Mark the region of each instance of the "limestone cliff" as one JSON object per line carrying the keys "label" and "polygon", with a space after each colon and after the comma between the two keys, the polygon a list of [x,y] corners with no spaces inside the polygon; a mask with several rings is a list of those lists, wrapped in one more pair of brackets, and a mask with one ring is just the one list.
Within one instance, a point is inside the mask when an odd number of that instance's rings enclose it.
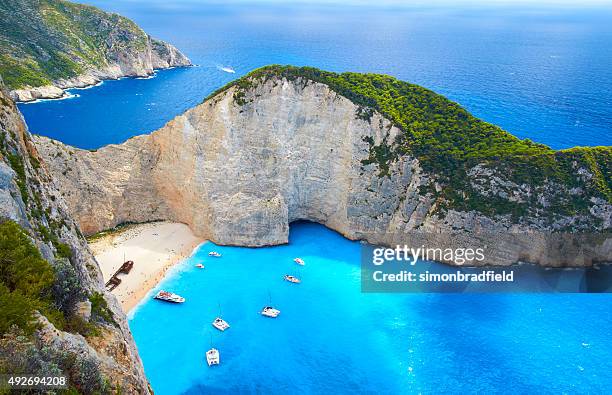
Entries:
{"label": "limestone cliff", "polygon": [[[504,264],[527,261],[548,265],[584,265],[611,260],[612,241],[605,235],[611,227],[612,204],[603,197],[586,195],[588,180],[572,189],[547,179],[541,185],[517,184],[509,174],[500,171],[489,162],[469,166],[469,183],[465,188],[480,198],[513,202],[534,198],[536,202],[518,219],[504,212],[490,213],[490,205],[478,210],[457,206],[440,192],[447,187],[442,176],[423,166],[427,158],[418,156],[418,147],[387,161],[371,160],[381,145],[400,140],[406,133],[373,107],[365,108],[326,84],[304,77],[287,77],[271,69],[261,79],[255,74],[224,88],[198,106],[175,118],[158,131],[93,151],[80,150],[43,137],[35,137],[35,143],[58,183],[69,210],[84,232],[90,234],[129,221],[138,222],[159,219],[167,219],[186,223],[199,235],[221,244],[259,246],[287,243],[289,222],[302,219],[318,222],[350,238],[388,245],[398,242],[435,247],[453,247],[486,246],[486,264]],[[548,204],[580,193],[587,206],[582,213],[556,215],[561,212]],[[596,237],[574,236],[567,239],[554,232],[567,229],[568,224],[575,224],[577,229],[597,233]],[[576,171],[585,180],[595,179],[591,169],[575,161]]]}
{"label": "limestone cliff", "polygon": [[[76,222],[71,218],[53,177],[48,171],[34,145],[19,112],[0,81],[0,228],[9,230],[2,237],[16,238],[18,233],[25,232],[27,244],[33,243],[36,248],[32,256],[41,256],[52,266],[54,273],[53,295],[45,294],[52,303],[43,311],[43,305],[35,301],[29,303],[39,309],[37,329],[30,337],[25,336],[18,327],[0,335],[0,373],[36,373],[47,375],[62,372],[70,377],[70,388],[83,393],[149,393],[147,380],[124,314],[115,298],[104,290],[101,273]],[[33,260],[12,262],[9,256],[22,254],[28,247],[3,240],[2,255],[2,280],[0,284],[0,313],[4,320],[12,317],[27,323],[28,311],[19,311],[19,305],[6,300],[24,300],[19,291],[11,288],[15,285],[5,281],[9,272],[15,274],[27,271]],[[42,273],[30,273],[34,278]],[[9,323],[2,322],[3,328]]]}
{"label": "limestone cliff", "polygon": [[0,74],[11,91],[11,96],[18,101],[29,101],[41,98],[58,98],[64,95],[64,89],[92,85],[106,79],[115,79],[126,76],[149,76],[154,70],[177,66],[186,66],[191,64],[188,58],[170,44],[152,38],[133,22],[119,15],[104,12],[94,7],[77,4],[62,0],[28,0],[12,1],[0,1]]}

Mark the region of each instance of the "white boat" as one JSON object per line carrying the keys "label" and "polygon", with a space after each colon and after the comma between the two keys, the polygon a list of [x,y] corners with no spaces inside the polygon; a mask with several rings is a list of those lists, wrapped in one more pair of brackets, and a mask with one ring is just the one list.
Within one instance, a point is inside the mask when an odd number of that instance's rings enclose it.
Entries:
{"label": "white boat", "polygon": [[214,348],[212,348],[206,352],[206,356],[207,362],[209,366],[215,365],[219,365],[220,361],[220,355],[218,350]]}
{"label": "white boat", "polygon": [[305,265],[305,262],[300,258],[295,258],[294,261],[296,263],[303,266]]}
{"label": "white boat", "polygon": [[289,282],[297,284],[301,283],[301,280],[294,276],[290,275],[285,275],[283,279]]}
{"label": "white boat", "polygon": [[224,331],[230,327],[230,326],[226,321],[219,317],[217,317],[212,323],[213,327],[221,331]]}
{"label": "white boat", "polygon": [[182,303],[186,300],[184,298],[176,294],[162,290],[160,290],[155,296],[154,298],[157,299],[164,301],[175,303]]}
{"label": "white boat", "polygon": [[223,256],[219,253],[215,251],[210,251],[208,255],[212,257],[220,257]]}
{"label": "white boat", "polygon": [[235,71],[232,67],[226,66],[222,66],[224,67],[220,67],[220,71],[221,70],[228,73],[235,73]]}
{"label": "white boat", "polygon": [[195,265],[197,268],[204,269],[204,265],[200,263]]}
{"label": "white boat", "polygon": [[262,309],[261,314],[267,317],[274,318],[275,318],[280,314],[280,310],[274,308],[270,306],[267,306]]}

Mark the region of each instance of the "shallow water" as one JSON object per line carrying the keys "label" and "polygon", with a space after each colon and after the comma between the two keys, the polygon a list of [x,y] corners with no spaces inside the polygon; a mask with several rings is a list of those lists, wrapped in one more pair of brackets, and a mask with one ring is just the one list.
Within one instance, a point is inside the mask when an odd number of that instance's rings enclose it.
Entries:
{"label": "shallow water", "polygon": [[[243,2],[135,0],[129,1],[88,0],[87,2],[132,18],[151,34],[171,42],[185,52],[200,67],[159,72],[156,78],[145,80],[126,79],[79,92],[80,98],[20,105],[31,130],[82,148],[97,148],[108,143],[119,143],[132,136],[153,131],[175,116],[196,105],[217,88],[257,67],[273,63],[316,66],[328,70],[384,73],[430,88],[460,103],[480,118],[501,126],[518,137],[531,139],[559,148],[581,145],[612,145],[612,14],[611,6],[577,8],[520,4],[515,7],[446,6],[442,7],[408,6],[352,6],[349,1],[339,5],[281,4],[277,2]],[[236,74],[224,72],[221,67],[232,67]]]}
{"label": "shallow water", "polygon": [[[612,388],[611,338],[607,333],[612,324],[609,295],[495,294],[364,294],[360,292],[360,243],[350,241],[320,225],[309,223],[296,223],[291,225],[290,244],[283,246],[256,249],[216,246],[211,243],[201,244],[192,257],[178,265],[157,288],[177,292],[188,300],[180,306],[147,299],[131,313],[130,324],[149,379],[156,394],[205,393],[339,393],[492,393],[606,393]],[[221,350],[221,365],[208,368],[204,354],[211,345]],[[282,311],[277,319],[265,318],[258,313],[269,301],[269,294],[273,305]],[[225,332],[219,332],[210,325],[220,309],[223,317],[232,327]],[[287,273],[296,275],[304,281],[297,285],[283,281],[282,276]],[[295,256],[301,256],[307,264],[302,268],[292,261]],[[208,258],[207,253],[213,250],[221,252],[222,258]],[[201,262],[207,266],[203,270],[194,267]]]}

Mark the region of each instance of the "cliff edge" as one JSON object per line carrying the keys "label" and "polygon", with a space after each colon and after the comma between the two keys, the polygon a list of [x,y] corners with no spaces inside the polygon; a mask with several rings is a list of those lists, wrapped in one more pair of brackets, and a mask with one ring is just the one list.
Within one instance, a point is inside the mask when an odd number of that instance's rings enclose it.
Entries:
{"label": "cliff edge", "polygon": [[149,387],[126,318],[114,296],[105,292],[101,273],[76,222],[71,218],[57,185],[31,140],[20,113],[4,88],[0,79],[0,328],[0,374],[31,374],[45,376],[64,374],[68,376],[68,390],[77,393],[112,393],[149,394]]}
{"label": "cliff edge", "polygon": [[274,65],[257,70],[212,94],[208,99],[151,134],[135,137],[119,145],[109,145],[94,151],[80,150],[43,137],[34,137],[37,146],[57,181],[69,211],[88,235],[121,223],[165,219],[187,223],[195,233],[216,243],[251,246],[273,245],[287,242],[290,221],[307,220],[318,222],[349,237],[383,245],[404,244],[448,248],[486,245],[486,264],[504,265],[525,261],[554,266],[582,266],[612,260],[612,241],[608,236],[612,222],[611,147],[600,147],[555,151],[543,145],[514,137],[495,126],[474,118],[457,104],[423,88],[387,76],[351,73],[338,74],[307,68]]}

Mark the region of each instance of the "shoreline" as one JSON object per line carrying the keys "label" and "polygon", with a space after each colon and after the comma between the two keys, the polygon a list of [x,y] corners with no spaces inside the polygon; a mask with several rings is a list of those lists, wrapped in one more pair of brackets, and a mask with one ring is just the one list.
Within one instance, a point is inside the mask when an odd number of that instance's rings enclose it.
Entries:
{"label": "shoreline", "polygon": [[119,301],[123,310],[126,314],[140,303],[150,290],[154,288],[177,263],[189,257],[197,247],[205,241],[194,235],[186,224],[162,221],[149,223],[128,225],[89,241],[89,245],[100,267],[105,283],[127,259],[134,261],[134,266],[129,274],[119,274],[120,284],[111,292]]}
{"label": "shoreline", "polygon": [[101,71],[96,71],[90,74],[86,74],[78,75],[67,80],[56,81],[49,85],[12,90],[8,93],[15,103],[28,104],[32,104],[43,101],[60,100],[68,99],[78,97],[78,95],[74,95],[67,91],[74,89],[83,90],[93,88],[101,85],[106,81],[116,81],[127,78],[142,79],[153,79],[158,71],[170,70],[176,68],[183,68],[194,67],[193,63],[188,65],[176,65],[160,68],[155,68],[143,75],[136,74],[132,75],[116,75],[110,74],[106,75]]}

